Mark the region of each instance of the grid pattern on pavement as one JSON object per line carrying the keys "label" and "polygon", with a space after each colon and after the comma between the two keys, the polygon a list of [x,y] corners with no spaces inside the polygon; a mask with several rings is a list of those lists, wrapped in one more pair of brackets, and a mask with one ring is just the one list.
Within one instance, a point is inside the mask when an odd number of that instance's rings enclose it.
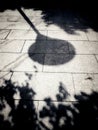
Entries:
{"label": "grid pattern on pavement", "polygon": [[[38,35],[28,24],[17,10],[12,11],[8,10],[0,13],[0,84],[1,88],[4,83],[3,79],[10,80],[21,88],[27,86],[32,89],[36,93],[33,100],[34,100],[37,111],[39,111],[44,106],[44,102],[46,98],[51,98],[55,105],[59,105],[59,103],[64,104],[70,104],[77,101],[74,95],[80,95],[82,91],[87,94],[91,94],[94,91],[98,92],[98,33],[91,28],[84,25],[80,22],[79,17],[73,15],[69,13],[68,15],[69,17],[66,16],[66,13],[58,13],[54,16],[50,16],[46,22],[43,18],[42,11],[32,10],[24,10],[24,11],[34,25],[38,31]],[[16,100],[16,105],[21,98],[19,93],[18,92],[12,97]],[[22,99],[26,100],[29,99],[29,96],[23,96]],[[49,126],[51,129],[51,125],[47,124],[48,120],[45,120],[47,127]],[[58,97],[61,93],[62,98]],[[62,94],[67,93],[64,95]]]}

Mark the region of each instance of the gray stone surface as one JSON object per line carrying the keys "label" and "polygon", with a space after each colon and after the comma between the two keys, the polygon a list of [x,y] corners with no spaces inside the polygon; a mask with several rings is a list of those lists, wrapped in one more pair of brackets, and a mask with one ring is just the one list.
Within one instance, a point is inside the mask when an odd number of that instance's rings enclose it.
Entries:
{"label": "gray stone surface", "polygon": [[2,12],[0,12],[0,16],[6,17],[7,16],[12,16],[10,17],[17,16],[21,16],[20,13],[16,10],[18,9],[12,10],[8,9]]}
{"label": "gray stone surface", "polygon": [[[82,55],[87,54],[93,54],[91,55],[96,54],[98,54],[98,42],[94,42],[84,41],[70,41],[70,42],[74,47],[77,55],[78,54],[84,54]],[[69,47],[69,48],[71,55],[74,51],[73,48]]]}
{"label": "gray stone surface", "polygon": [[[8,36],[7,39],[20,39],[24,40],[28,39],[33,40],[37,38],[37,34],[33,31],[27,30],[12,30]],[[39,40],[44,39],[46,39],[46,35],[46,31],[41,31],[39,32],[45,36],[45,37],[38,37]]]}
{"label": "gray stone surface", "polygon": [[0,18],[0,22],[7,22],[5,23],[10,22],[25,22],[25,21],[21,15],[17,16],[16,17],[13,13],[13,16],[9,15],[5,16],[1,15]]}
{"label": "gray stone surface", "polygon": [[94,88],[93,82],[93,78],[92,75],[88,74],[73,74],[74,83],[75,87],[75,92],[76,96],[78,94],[80,94],[84,92],[84,93],[91,94]]}
{"label": "gray stone surface", "polygon": [[87,36],[89,41],[98,41],[98,32],[91,30],[93,29],[88,29],[88,31],[86,33]]}
{"label": "gray stone surface", "polygon": [[65,33],[62,29],[62,31],[48,31],[48,37],[55,38],[63,40],[88,40],[86,35],[85,32],[81,31],[76,31],[75,34],[70,34],[66,32]]}
{"label": "gray stone surface", "polygon": [[[98,64],[94,56],[92,55],[75,55],[75,56],[64,54],[59,54],[61,55],[55,54],[47,54],[46,53],[45,58],[44,64],[48,65],[46,67],[45,65],[43,71],[46,72],[68,72],[83,73],[98,73]],[[58,66],[55,66],[56,65]]]}
{"label": "gray stone surface", "polygon": [[0,30],[0,39],[5,39],[9,33],[11,31],[9,30]]}
{"label": "gray stone surface", "polygon": [[0,29],[29,29],[31,27],[25,22],[0,22]]}
{"label": "gray stone surface", "polygon": [[[36,66],[38,69],[38,71],[42,71],[42,67],[44,67],[38,63],[33,61],[29,58],[27,54],[17,54],[11,53],[13,54],[7,53],[0,53],[0,58],[1,56],[0,61],[0,70],[3,71],[7,71],[11,70],[18,71],[34,71],[35,70],[34,67]],[[37,56],[37,58],[38,58],[42,56],[43,59],[43,55],[35,54],[37,55],[34,55],[35,60]],[[43,60],[42,58],[41,60]]]}
{"label": "gray stone surface", "polygon": [[0,40],[0,52],[10,52],[14,53],[12,52],[16,53],[21,52],[22,49],[24,44],[24,40]]}
{"label": "gray stone surface", "polygon": [[[74,95],[83,92],[89,94],[93,93],[93,91],[98,91],[98,33],[89,27],[82,24],[78,18],[69,12],[63,13],[53,11],[52,15],[46,18],[45,11],[43,14],[41,10],[26,9],[22,9],[33,24],[35,25],[31,27],[30,26],[21,15],[17,10],[5,10],[4,12],[0,12],[0,84],[1,88],[4,83],[4,79],[9,80],[10,78],[13,84],[14,82],[14,86],[19,86],[23,92],[26,86],[35,92],[34,100],[38,100],[37,107],[38,111],[42,110],[43,102],[41,102],[47,98],[50,98],[53,102],[56,101],[54,105],[58,108],[59,101],[62,104],[67,101],[76,101]],[[13,98],[16,99],[20,99],[20,93],[21,92],[17,91]],[[44,120],[49,127],[51,125],[47,124],[49,120]],[[28,99],[29,98],[25,96],[24,99]],[[37,29],[34,32],[34,27]],[[15,100],[17,105],[18,100]],[[40,117],[39,120],[43,120]]]}
{"label": "gray stone surface", "polygon": [[[72,76],[71,74],[55,73],[40,73],[32,72],[34,73],[26,72],[27,73],[21,72],[17,72],[17,73],[15,72],[12,77],[12,81],[21,86],[24,85],[25,87],[26,83],[28,83],[29,87],[33,89],[35,93],[35,100],[44,100],[46,98],[51,98],[52,101],[73,101],[74,99],[74,90]],[[27,78],[30,76],[31,76],[31,79]]]}
{"label": "gray stone surface", "polygon": [[78,95],[86,94],[89,95],[93,93],[93,92],[97,93],[98,91],[98,74],[73,74],[73,78],[75,90],[75,94]]}

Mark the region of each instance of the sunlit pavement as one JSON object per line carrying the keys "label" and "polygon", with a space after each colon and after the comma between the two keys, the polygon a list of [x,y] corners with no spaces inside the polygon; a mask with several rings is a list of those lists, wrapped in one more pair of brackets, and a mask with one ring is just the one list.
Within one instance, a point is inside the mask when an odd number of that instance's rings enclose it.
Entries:
{"label": "sunlit pavement", "polygon": [[[50,98],[55,104],[59,104],[61,102],[66,104],[77,101],[74,95],[81,95],[81,91],[87,94],[91,94],[93,91],[98,92],[98,33],[94,29],[87,25],[81,19],[78,15],[71,14],[70,12],[65,12],[59,11],[56,13],[48,15],[44,13],[40,10],[27,9],[22,9],[23,11],[32,23],[34,26],[32,28],[29,24],[20,13],[18,10],[7,10],[3,12],[0,12],[0,84],[1,88],[4,83],[3,79],[11,80],[17,87],[17,84],[20,88],[26,86],[32,89],[35,93],[33,100],[35,101],[37,111],[42,108],[44,104],[44,100]],[[18,92],[12,97],[15,99],[21,99],[20,94]],[[21,98],[24,99],[28,99],[28,96]],[[34,30],[35,26],[37,31]]]}

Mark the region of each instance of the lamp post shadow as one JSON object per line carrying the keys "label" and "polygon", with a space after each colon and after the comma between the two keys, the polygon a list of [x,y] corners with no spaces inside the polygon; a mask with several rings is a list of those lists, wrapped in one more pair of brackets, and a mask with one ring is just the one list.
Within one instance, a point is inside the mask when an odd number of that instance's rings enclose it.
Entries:
{"label": "lamp post shadow", "polygon": [[[65,40],[60,40],[55,38],[51,38],[41,34],[36,28],[34,25],[26,15],[21,9],[19,6],[18,10],[23,17],[37,35],[35,43],[34,43],[29,47],[28,52],[29,57],[34,61],[40,63],[38,64],[51,65],[59,65],[64,64],[68,62],[74,58],[75,54],[75,49],[73,45],[67,41]],[[70,54],[70,49],[73,50],[72,54]]]}

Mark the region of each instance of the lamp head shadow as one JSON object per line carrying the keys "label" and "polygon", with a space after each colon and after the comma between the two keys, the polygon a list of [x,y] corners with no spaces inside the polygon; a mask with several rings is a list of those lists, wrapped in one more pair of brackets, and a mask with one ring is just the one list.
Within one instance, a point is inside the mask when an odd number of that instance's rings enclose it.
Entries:
{"label": "lamp head shadow", "polygon": [[[56,39],[54,38],[50,38],[40,34],[37,34],[37,37],[35,43],[31,45],[28,51],[28,54],[30,58],[34,61],[40,63],[38,64],[51,65],[59,65],[64,64],[68,62],[72,59],[74,58],[75,54],[75,49],[72,44],[71,45],[68,41]],[[72,54],[69,54],[69,49],[73,50]],[[41,39],[43,40],[40,40]]]}

